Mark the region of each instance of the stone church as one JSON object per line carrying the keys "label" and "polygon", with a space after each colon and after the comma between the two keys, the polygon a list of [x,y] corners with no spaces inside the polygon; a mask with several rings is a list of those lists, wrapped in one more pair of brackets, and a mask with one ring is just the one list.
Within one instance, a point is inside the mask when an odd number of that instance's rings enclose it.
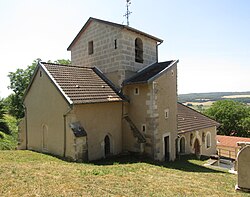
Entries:
{"label": "stone church", "polygon": [[25,116],[20,125],[19,138],[19,148],[33,150],[52,154],[78,161],[91,161],[126,152],[133,152],[146,155],[156,160],[165,161],[175,160],[176,156],[177,138],[177,66],[178,60],[172,60],[158,63],[158,46],[164,41],[156,37],[125,25],[118,24],[90,17],[69,46],[67,50],[71,52],[71,65],[62,65],[42,62],[38,63],[30,84],[24,96]]}

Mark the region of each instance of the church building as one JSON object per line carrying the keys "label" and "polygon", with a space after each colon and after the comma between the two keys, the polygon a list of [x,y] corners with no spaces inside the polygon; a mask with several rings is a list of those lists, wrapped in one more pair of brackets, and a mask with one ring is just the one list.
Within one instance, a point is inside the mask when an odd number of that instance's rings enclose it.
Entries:
{"label": "church building", "polygon": [[52,154],[78,161],[91,161],[127,152],[134,152],[148,156],[155,160],[166,161],[175,160],[178,143],[177,114],[177,66],[178,60],[172,60],[158,63],[158,46],[164,41],[156,37],[128,26],[114,23],[90,17],[69,46],[67,50],[71,52],[71,65],[67,65],[39,62],[36,68],[30,84],[24,97],[25,116],[20,125],[19,138],[19,148],[33,150]]}

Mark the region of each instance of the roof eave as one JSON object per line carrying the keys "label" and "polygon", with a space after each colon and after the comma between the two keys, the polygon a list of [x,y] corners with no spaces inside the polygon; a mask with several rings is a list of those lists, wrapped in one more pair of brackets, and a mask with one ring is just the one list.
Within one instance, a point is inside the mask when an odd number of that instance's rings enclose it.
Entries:
{"label": "roof eave", "polygon": [[79,38],[84,31],[85,31],[92,21],[102,22],[103,23],[114,26],[120,28],[126,29],[133,32],[137,33],[152,39],[158,42],[162,43],[163,41],[163,40],[146,33],[138,30],[134,28],[128,26],[115,23],[98,19],[91,17],[90,17],[85,24],[78,33],[71,43],[67,49],[67,51],[70,51],[72,47]]}
{"label": "roof eave", "polygon": [[138,81],[136,82],[129,82],[124,84],[124,86],[129,85],[142,84],[146,84],[148,82],[146,81]]}
{"label": "roof eave", "polygon": [[111,100],[107,101],[109,100],[105,101],[98,101],[84,102],[74,103],[75,106],[78,105],[95,104],[100,103],[109,103],[113,102],[111,103],[116,102],[128,102],[125,100],[119,99],[121,100]]}
{"label": "roof eave", "polygon": [[174,60],[172,63],[160,72],[155,75],[146,81],[149,83],[151,83],[152,82],[158,78],[173,66],[180,61],[178,60]]}
{"label": "roof eave", "polygon": [[158,42],[162,43],[164,41],[161,39],[146,33],[138,30],[134,28],[128,26],[124,26],[124,28],[130,31],[132,31],[147,37],[152,39]]}
{"label": "roof eave", "polygon": [[67,51],[70,51],[72,47],[79,38],[81,35],[85,30],[86,28],[87,30],[87,28],[91,22],[93,18],[91,17],[90,17],[85,24],[78,33],[71,43],[67,49]]}
{"label": "roof eave", "polygon": [[210,125],[212,126],[207,126],[201,127],[197,129],[185,130],[176,132],[179,134],[182,134],[190,132],[195,132],[193,131],[205,129],[213,127],[218,127],[215,125]]}

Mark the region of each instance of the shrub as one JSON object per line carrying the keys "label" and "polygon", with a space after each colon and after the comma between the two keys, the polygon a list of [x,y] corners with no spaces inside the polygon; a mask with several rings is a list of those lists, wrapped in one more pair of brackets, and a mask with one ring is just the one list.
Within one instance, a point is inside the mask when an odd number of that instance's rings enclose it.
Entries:
{"label": "shrub", "polygon": [[0,150],[12,150],[16,148],[17,144],[17,140],[11,135],[5,134],[4,132],[0,131],[0,137],[1,135],[0,142]]}

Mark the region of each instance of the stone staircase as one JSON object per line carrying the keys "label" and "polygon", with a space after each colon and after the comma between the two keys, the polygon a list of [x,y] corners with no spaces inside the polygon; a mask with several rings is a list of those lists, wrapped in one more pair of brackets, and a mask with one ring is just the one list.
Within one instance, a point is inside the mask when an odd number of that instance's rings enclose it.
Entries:
{"label": "stone staircase", "polygon": [[137,142],[140,143],[146,143],[146,139],[143,133],[140,132],[133,122],[129,117],[130,116],[125,115],[127,116],[124,116],[124,119],[128,122],[131,129],[133,133],[133,136],[137,138]]}

